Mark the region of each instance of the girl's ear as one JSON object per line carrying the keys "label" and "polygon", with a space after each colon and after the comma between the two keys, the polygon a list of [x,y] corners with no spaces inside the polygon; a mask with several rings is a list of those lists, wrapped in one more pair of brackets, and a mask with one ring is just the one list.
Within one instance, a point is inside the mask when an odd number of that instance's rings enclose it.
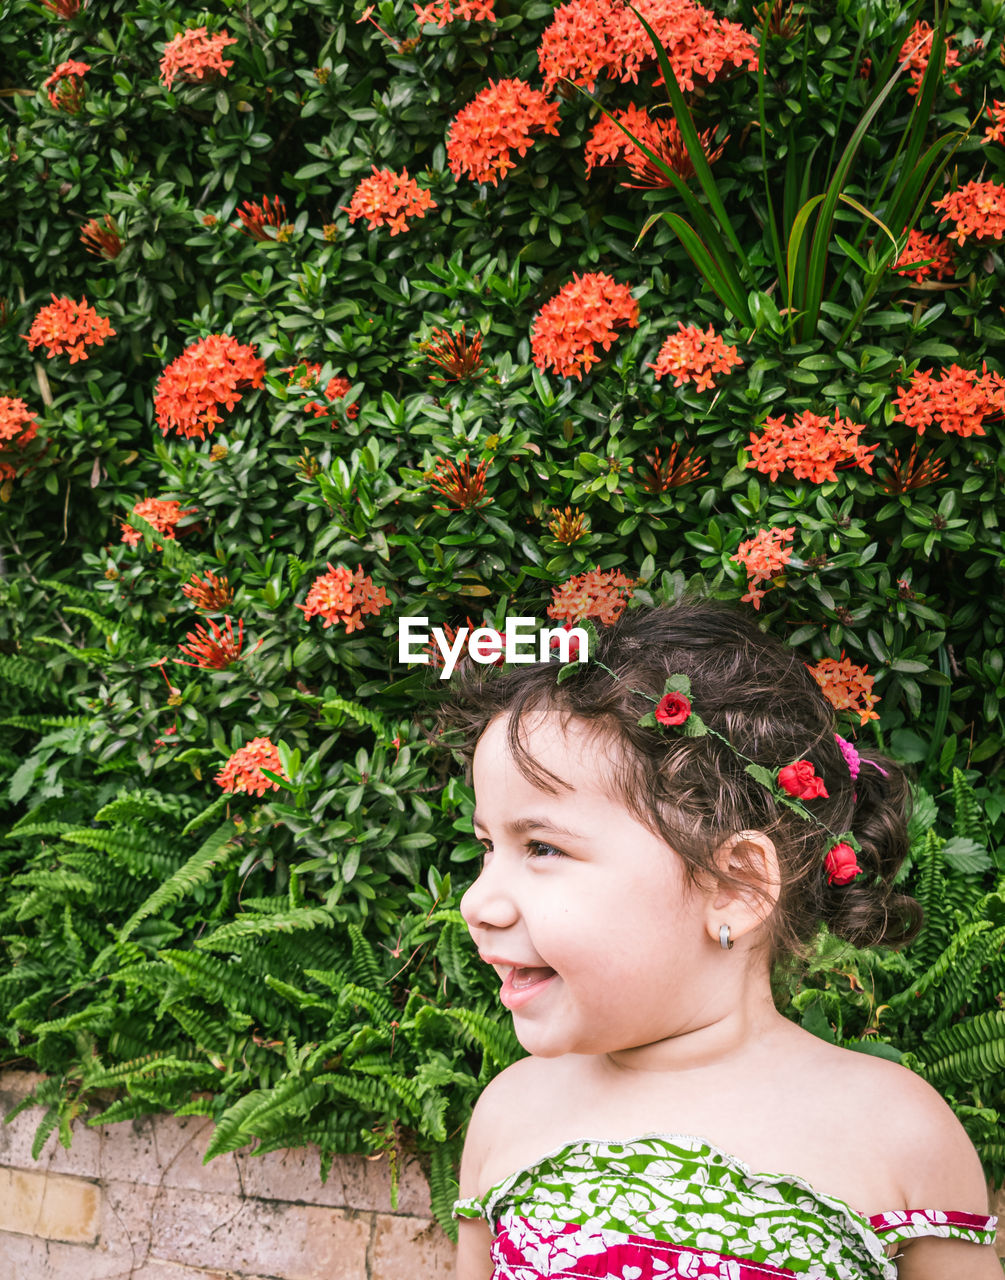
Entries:
{"label": "girl's ear", "polygon": [[778,854],[773,841],[761,831],[742,831],[728,838],[715,852],[715,861],[720,870],[743,883],[743,887],[722,886],[711,892],[706,910],[706,928],[709,936],[718,942],[722,923],[729,923],[731,941],[736,941],[765,921],[774,909],[781,892],[781,883]]}

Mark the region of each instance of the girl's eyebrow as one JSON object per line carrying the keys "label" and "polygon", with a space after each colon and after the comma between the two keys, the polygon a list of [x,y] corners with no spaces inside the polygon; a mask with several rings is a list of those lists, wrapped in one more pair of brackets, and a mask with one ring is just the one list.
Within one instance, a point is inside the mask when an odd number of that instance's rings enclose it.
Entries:
{"label": "girl's eyebrow", "polygon": [[[514,834],[522,834],[535,830],[542,830],[577,840],[582,838],[579,833],[574,832],[542,817],[529,816],[510,820],[503,824],[507,830]],[[472,825],[487,830],[476,811],[472,816]]]}

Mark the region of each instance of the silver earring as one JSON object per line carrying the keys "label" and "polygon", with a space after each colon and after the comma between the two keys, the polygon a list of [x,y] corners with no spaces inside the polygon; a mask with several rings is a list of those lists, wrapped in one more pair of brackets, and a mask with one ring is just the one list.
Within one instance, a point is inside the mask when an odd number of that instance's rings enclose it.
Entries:
{"label": "silver earring", "polygon": [[724,923],[720,927],[719,935],[720,945],[723,950],[729,950],[733,948],[733,943],[730,939],[730,926]]}

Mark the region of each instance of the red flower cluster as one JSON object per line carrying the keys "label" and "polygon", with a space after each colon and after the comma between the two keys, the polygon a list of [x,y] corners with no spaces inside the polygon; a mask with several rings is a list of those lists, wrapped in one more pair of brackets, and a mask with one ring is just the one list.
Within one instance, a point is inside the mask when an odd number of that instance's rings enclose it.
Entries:
{"label": "red flower cluster", "polygon": [[46,347],[49,358],[64,352],[69,355],[71,364],[88,358],[87,345],[104,345],[105,338],[116,335],[109,321],[99,315],[83,297],[79,303],[68,297],[58,298],[52,293],[53,301],[38,312],[33,320],[29,334],[23,335],[32,350],[38,346]]}
{"label": "red flower cluster", "polygon": [[[627,5],[617,0],[572,0],[556,8],[551,25],[544,31],[537,55],[548,93],[563,78],[568,78],[592,92],[600,73],[612,79],[636,83],[641,66],[655,57],[645,30]],[[720,19],[694,0],[638,0],[637,9],[656,32],[667,51],[669,61],[683,90],[694,89],[696,76],[713,81],[727,64],[756,71],[757,53],[753,36],[738,24]]]}
{"label": "red flower cluster", "polygon": [[647,466],[638,468],[639,483],[646,492],[656,495],[691,482],[708,473],[705,460],[691,447],[679,462],[680,445],[674,442],[665,460],[661,455],[660,447],[655,447],[652,455],[646,455]]}
{"label": "red flower cluster", "polygon": [[64,20],[69,20],[77,16],[80,8],[80,0],[41,0],[45,7],[52,13]]}
{"label": "red flower cluster", "polygon": [[303,610],[307,619],[320,615],[325,619],[324,630],[338,622],[345,623],[346,635],[363,628],[365,614],[375,615],[390,602],[383,587],[375,587],[370,577],[364,574],[360,565],[355,573],[344,566],[334,567],[328,562],[328,574],[317,577],[309,590],[305,604],[295,606]]}
{"label": "red flower cluster", "polygon": [[837,711],[847,711],[859,716],[861,725],[880,718],[873,708],[880,698],[872,693],[874,678],[867,674],[869,668],[855,665],[842,654],[841,660],[825,659],[808,668],[827,699]]}
{"label": "red flower cluster", "polygon": [[441,27],[458,20],[473,21],[495,21],[494,0],[435,0],[427,5],[412,3],[418,24],[434,23]]}
{"label": "red flower cluster", "polygon": [[43,87],[47,90],[50,103],[54,108],[64,110],[71,114],[78,114],[83,104],[84,90],[83,75],[91,69],[90,64],[69,60],[58,64],[54,71],[44,82]]}
{"label": "red flower cluster", "polygon": [[[175,527],[183,517],[193,513],[197,508],[181,510],[179,502],[172,500],[147,499],[136,502],[131,513],[139,516],[170,540],[175,540]],[[122,532],[122,541],[131,546],[137,546],[143,537],[142,532],[130,526],[127,517],[126,521],[121,522]],[[162,550],[161,544],[155,544],[155,550]]]}
{"label": "red flower cluster", "polygon": [[546,608],[549,617],[575,625],[587,618],[594,618],[605,624],[612,624],[622,615],[637,583],[616,569],[604,570],[597,568],[572,578],[560,586],[552,588],[553,603]]}
{"label": "red flower cluster", "polygon": [[279,790],[279,784],[265,777],[261,771],[264,767],[274,773],[280,774],[281,764],[278,749],[268,737],[257,737],[233,753],[229,758],[221,771],[216,775],[215,780],[225,792],[240,792],[262,796],[268,788]]}
{"label": "red flower cluster", "polygon": [[[899,63],[907,66],[913,83],[908,90],[909,95],[914,96],[918,93],[930,60],[934,33],[931,24],[918,20],[905,40],[898,58]],[[943,77],[952,68],[959,65],[959,53],[953,45],[952,37],[947,36],[943,69]],[[958,96],[961,92],[960,87],[955,83],[950,86]]]}
{"label": "red flower cluster", "polygon": [[[318,401],[310,401],[304,405],[305,411],[311,412],[317,419],[330,413],[332,402],[345,398],[351,389],[352,383],[345,376],[337,375],[330,379],[323,390],[328,404],[323,404]],[[296,382],[302,389],[312,389],[318,386],[321,373],[320,363],[306,361],[297,366],[284,367],[281,371],[291,375],[288,386]],[[355,419],[359,411],[359,404],[354,401],[345,406],[346,416],[350,419]]]}
{"label": "red flower cluster", "polygon": [[991,123],[986,129],[984,135],[984,142],[1005,142],[1005,101],[995,100],[986,107]]}
{"label": "red flower cluster", "polygon": [[223,670],[239,659],[243,645],[243,620],[239,621],[238,633],[235,638],[230,617],[225,615],[223,627],[218,626],[214,621],[208,620],[211,635],[201,624],[197,624],[194,630],[186,634],[186,643],[179,644],[179,650],[195,661],[174,660],[180,664],[206,669]]}
{"label": "red flower cluster", "polygon": [[421,349],[430,361],[440,366],[442,374],[429,374],[430,380],[449,381],[458,381],[475,375],[481,366],[482,335],[478,331],[470,341],[466,338],[466,324],[457,335],[443,328],[433,328],[431,340],[421,345]]}
{"label": "red flower cluster", "polygon": [[931,371],[918,370],[912,375],[908,387],[899,390],[895,399],[897,410],[894,418],[916,429],[919,435],[923,435],[927,426],[935,425],[947,433],[964,437],[986,435],[984,422],[1005,414],[1005,377],[989,371],[985,362],[980,375],[955,364],[939,370],[937,378]]}
{"label": "red flower cluster", "polygon": [[20,450],[37,435],[38,425],[33,414],[22,399],[8,396],[0,396],[0,482],[14,479],[17,473],[16,465],[4,460],[3,454],[13,450]]}
{"label": "red flower cluster", "polygon": [[423,218],[429,210],[438,207],[427,190],[420,188],[415,180],[409,177],[407,167],[397,174],[387,169],[378,170],[373,166],[373,175],[362,180],[355,189],[349,206],[340,207],[349,214],[350,223],[366,217],[370,231],[384,225],[391,227],[391,236],[409,231],[408,218]]}
{"label": "red flower cluster", "polygon": [[283,199],[266,195],[260,204],[247,199],[236,211],[241,223],[231,223],[235,227],[240,226],[242,233],[256,240],[263,241],[274,241],[280,238],[280,234],[287,226],[287,213]]}
{"label": "red flower cluster", "polygon": [[583,372],[601,359],[596,350],[596,343],[607,351],[617,337],[616,326],[624,324],[635,328],[638,324],[638,306],[628,285],[616,283],[609,274],[597,272],[574,277],[537,313],[532,330],[532,348],[535,365],[543,371],[551,368],[561,376],[581,378]]}
{"label": "red flower cluster", "polygon": [[237,40],[224,31],[214,35],[209,35],[207,27],[203,26],[182,31],[165,45],[160,65],[162,82],[169,91],[177,77],[187,81],[203,80],[208,74],[226,77],[233,61],[223,59],[223,51],[227,46],[236,44]]}
{"label": "red flower cluster", "polygon": [[751,443],[745,447],[752,458],[747,465],[769,475],[773,482],[787,468],[798,479],[809,479],[815,483],[837,480],[837,467],[857,466],[872,475],[872,456],[878,445],[861,446],[858,439],[866,426],[840,417],[836,409],[833,421],[809,411],[796,415],[790,427],[784,418],[767,418],[763,434],[751,433]]}
{"label": "red flower cluster", "polygon": [[159,379],[155,393],[155,405],[159,426],[166,436],[170,429],[187,438],[205,439],[223,419],[219,411],[221,405],[230,410],[240,401],[244,390],[263,386],[265,362],[255,355],[255,346],[242,344],[230,335],[212,334],[191,345],[167,367]]}
{"label": "red flower cluster", "polygon": [[951,246],[942,238],[912,230],[909,234],[907,243],[894,264],[893,270],[906,275],[921,283],[930,278],[940,280],[954,277],[956,269]]}
{"label": "red flower cluster", "polygon": [[466,453],[458,466],[448,460],[438,457],[435,469],[430,478],[430,488],[447,498],[451,510],[467,510],[490,504],[494,500],[487,496],[485,490],[488,463],[484,460],[479,462],[473,473]]}
{"label": "red flower cluster", "polygon": [[934,202],[932,208],[944,210],[941,222],[949,220],[956,223],[956,229],[947,233],[961,245],[971,235],[980,240],[998,240],[1005,232],[1005,185],[988,182],[972,181]]}
{"label": "red flower cluster", "polygon": [[727,374],[732,367],[744,364],[737,354],[736,346],[727,346],[711,325],[704,331],[694,325],[686,326],[679,321],[679,333],[668,335],[661,347],[655,364],[650,365],[657,379],[673,374],[675,387],[687,382],[694,382],[698,391],[712,389],[715,385],[712,374]]}
{"label": "red flower cluster", "polygon": [[533,134],[543,130],[547,134],[558,135],[558,104],[548,102],[545,94],[519,79],[505,79],[489,83],[455,118],[450,127],[447,144],[448,164],[455,179],[467,174],[473,181],[497,184],[499,179],[517,166],[510,153],[515,150],[521,157],[530,149]]}
{"label": "red flower cluster", "polygon": [[[594,128],[585,148],[586,172],[588,176],[596,165],[624,161],[639,182],[621,185],[654,189],[668,187],[671,181],[627,136],[610,117],[604,115]],[[653,120],[646,110],[632,106],[616,113],[617,118],[643,144],[684,180],[693,177],[695,172],[676,120]],[[712,163],[722,155],[725,143],[713,149],[714,130],[706,130],[698,135],[707,160]]]}
{"label": "red flower cluster", "polygon": [[830,798],[822,779],[816,774],[814,765],[810,761],[801,760],[780,769],[777,776],[778,785],[791,796],[800,799]]}
{"label": "red flower cluster", "polygon": [[748,576],[748,589],[741,601],[752,603],[754,609],[758,609],[766,593],[760,586],[764,583],[770,581],[783,571],[793,553],[793,548],[783,544],[792,542],[795,526],[787,528],[767,528],[759,530],[752,538],[741,543],[731,561],[744,565]]}
{"label": "red flower cluster", "polygon": [[111,215],[105,214],[102,223],[93,218],[83,225],[79,239],[88,252],[109,260],[116,258],[124,246],[118,232],[118,227]]}
{"label": "red flower cluster", "polygon": [[193,574],[189,582],[182,586],[182,592],[193,604],[195,608],[207,612],[220,612],[232,602],[234,593],[226,576],[220,577],[209,571],[204,579],[200,579],[197,574]]}
{"label": "red flower cluster", "polygon": [[892,459],[887,459],[886,481],[880,487],[884,493],[906,493],[932,484],[946,473],[946,462],[930,454],[919,459],[917,444],[913,444],[907,458],[902,461],[898,450],[892,450]]}

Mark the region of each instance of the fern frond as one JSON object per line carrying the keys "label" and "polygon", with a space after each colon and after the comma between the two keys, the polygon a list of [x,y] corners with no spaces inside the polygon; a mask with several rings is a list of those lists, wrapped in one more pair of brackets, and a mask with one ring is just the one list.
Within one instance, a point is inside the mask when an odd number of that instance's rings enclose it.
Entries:
{"label": "fern frond", "polygon": [[952,777],[952,786],[955,814],[953,828],[954,835],[975,841],[982,845],[986,844],[986,835],[980,801],[962,771],[954,767]]}
{"label": "fern frond", "polygon": [[459,1194],[457,1180],[454,1174],[454,1154],[448,1144],[440,1143],[431,1148],[428,1178],[430,1191],[430,1201],[433,1214],[443,1230],[455,1244],[457,1240],[458,1226],[452,1215],[453,1205]]}
{"label": "fern frond", "polygon": [[234,831],[232,824],[226,822],[214,832],[187,861],[138,908],[126,922],[119,934],[120,941],[125,941],[141,920],[190,893],[195,887],[209,879],[213,871],[235,856],[236,850],[232,842]]}
{"label": "fern frond", "polygon": [[1005,1010],[998,1009],[982,1013],[953,1025],[925,1045],[923,1063],[926,1078],[932,1083],[950,1082],[967,1084],[979,1079],[998,1076],[1005,1068]]}
{"label": "fern frond", "polygon": [[325,723],[335,727],[340,727],[347,716],[360,724],[371,729],[384,743],[390,744],[396,735],[392,728],[382,716],[357,702],[339,697],[326,699],[321,708]]}
{"label": "fern frond", "polygon": [[356,981],[360,986],[376,988],[382,986],[385,980],[377,954],[356,923],[350,923],[347,927],[351,942],[351,965]]}
{"label": "fern frond", "polygon": [[155,876],[161,878],[167,876],[177,867],[178,855],[176,841],[141,826],[123,829],[71,828],[62,832],[61,837],[65,842],[80,845],[104,853],[134,878]]}
{"label": "fern frond", "polygon": [[467,1038],[479,1047],[499,1067],[509,1066],[520,1054],[520,1047],[510,1023],[500,1023],[474,1010],[461,1007],[451,1007],[443,1011],[449,1019],[457,1024]]}
{"label": "fern frond", "polygon": [[389,998],[381,992],[353,983],[347,983],[339,993],[337,1002],[339,1009],[349,1004],[364,1008],[375,1021],[388,1022],[394,1017],[395,1009]]}
{"label": "fern frond", "polygon": [[54,696],[57,688],[56,683],[47,665],[19,654],[8,654],[0,653],[0,681],[19,689],[25,689],[40,698]]}
{"label": "fern frond", "polygon": [[332,914],[323,908],[300,908],[292,910],[275,912],[269,915],[242,915],[218,928],[207,936],[197,939],[195,945],[204,949],[223,951],[238,951],[255,943],[264,936],[279,933],[289,933],[295,930],[312,930],[317,927],[330,927],[335,923]]}

